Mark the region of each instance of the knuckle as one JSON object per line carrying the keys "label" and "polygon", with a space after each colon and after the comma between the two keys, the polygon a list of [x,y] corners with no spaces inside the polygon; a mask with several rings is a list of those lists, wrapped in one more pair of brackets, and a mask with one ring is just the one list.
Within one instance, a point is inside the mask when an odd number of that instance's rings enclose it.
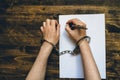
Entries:
{"label": "knuckle", "polygon": [[72,19],[75,21],[81,21],[77,18]]}
{"label": "knuckle", "polygon": [[47,18],[46,21],[50,21],[51,20]]}
{"label": "knuckle", "polygon": [[86,27],[86,24],[84,23],[81,25],[84,27]]}
{"label": "knuckle", "polygon": [[55,22],[55,20],[53,19],[50,21]]}

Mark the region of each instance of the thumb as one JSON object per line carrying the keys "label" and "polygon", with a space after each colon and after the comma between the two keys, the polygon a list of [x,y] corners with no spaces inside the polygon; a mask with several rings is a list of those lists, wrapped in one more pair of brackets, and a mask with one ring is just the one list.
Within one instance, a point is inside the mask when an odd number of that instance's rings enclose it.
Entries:
{"label": "thumb", "polygon": [[43,33],[43,26],[41,26],[40,29]]}
{"label": "thumb", "polygon": [[66,24],[65,30],[69,33],[73,32],[72,31],[68,24]]}

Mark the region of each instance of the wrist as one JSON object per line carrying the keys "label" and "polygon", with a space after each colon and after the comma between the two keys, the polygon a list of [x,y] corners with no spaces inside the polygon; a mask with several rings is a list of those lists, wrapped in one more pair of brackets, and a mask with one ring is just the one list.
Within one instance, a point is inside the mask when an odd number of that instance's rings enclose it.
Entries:
{"label": "wrist", "polygon": [[84,46],[89,45],[90,39],[90,37],[88,36],[84,36],[78,40],[76,44],[77,45],[81,48],[80,49],[83,47],[86,47]]}
{"label": "wrist", "polygon": [[42,44],[41,49],[40,47],[40,52],[38,53],[41,53],[37,56],[41,57],[42,55],[42,58],[47,59],[49,56],[53,48],[53,46],[48,43],[44,41]]}
{"label": "wrist", "polygon": [[43,43],[44,46],[49,48],[53,48],[53,46],[49,43],[45,41]]}
{"label": "wrist", "polygon": [[78,46],[81,48],[85,46],[90,44],[88,42],[87,40],[84,40],[80,42],[79,41]]}
{"label": "wrist", "polygon": [[58,49],[56,45],[53,45],[55,44],[49,41],[44,39],[43,42],[48,44],[54,49],[57,51],[58,51]]}
{"label": "wrist", "polygon": [[58,42],[52,39],[48,39],[44,38],[43,41],[43,42],[47,42],[53,45],[56,45],[57,43]]}
{"label": "wrist", "polygon": [[80,42],[87,41],[89,44],[90,40],[90,37],[88,36],[84,36],[80,38],[76,43],[76,45],[80,45],[82,43]]}

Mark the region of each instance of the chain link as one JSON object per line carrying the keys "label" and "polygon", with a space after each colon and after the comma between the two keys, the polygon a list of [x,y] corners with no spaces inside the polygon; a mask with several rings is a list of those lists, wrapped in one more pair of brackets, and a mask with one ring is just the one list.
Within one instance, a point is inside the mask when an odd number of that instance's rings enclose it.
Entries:
{"label": "chain link", "polygon": [[60,56],[68,53],[68,54],[75,55],[77,54],[70,50],[66,50],[59,53]]}

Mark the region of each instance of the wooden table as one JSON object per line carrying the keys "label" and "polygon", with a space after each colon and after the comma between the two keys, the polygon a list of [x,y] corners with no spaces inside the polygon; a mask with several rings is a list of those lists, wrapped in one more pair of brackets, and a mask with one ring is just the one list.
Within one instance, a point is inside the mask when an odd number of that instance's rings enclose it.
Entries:
{"label": "wooden table", "polygon": [[[63,14],[90,14],[103,13],[105,14],[106,22],[106,52],[107,50],[106,57],[106,65],[107,79],[110,80],[119,80],[120,78],[120,14],[119,16],[120,11],[119,7],[115,6],[105,6],[97,5],[94,3],[91,5],[86,4],[88,3],[84,3],[84,5],[76,5],[77,3],[73,5],[68,5],[66,6],[67,3],[63,2],[58,2],[57,5],[53,4],[54,6],[48,5],[41,5],[46,3],[42,3],[41,1],[40,5],[36,5],[28,3],[29,5],[22,3],[20,5],[18,4],[11,4],[6,7],[5,6],[1,6],[0,10],[3,12],[0,12],[0,80],[24,80],[34,61],[38,53],[39,49],[41,45],[40,41],[42,38],[39,28],[43,21],[47,18],[54,18],[58,19],[58,15]],[[59,79],[59,56],[56,55],[54,51],[53,51],[49,58],[48,63],[46,75],[46,80],[80,80],[78,79]],[[6,2],[4,2],[3,5],[6,5]]]}

